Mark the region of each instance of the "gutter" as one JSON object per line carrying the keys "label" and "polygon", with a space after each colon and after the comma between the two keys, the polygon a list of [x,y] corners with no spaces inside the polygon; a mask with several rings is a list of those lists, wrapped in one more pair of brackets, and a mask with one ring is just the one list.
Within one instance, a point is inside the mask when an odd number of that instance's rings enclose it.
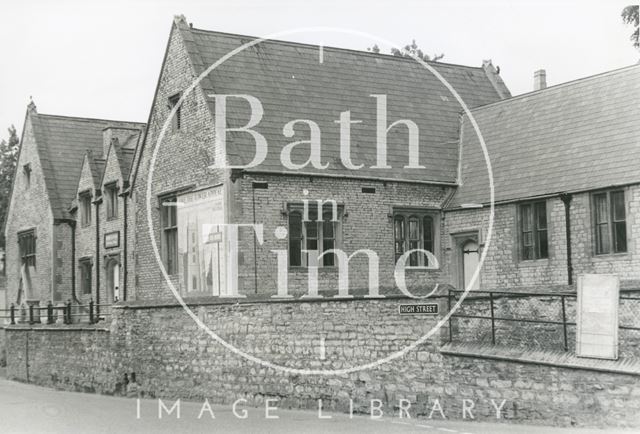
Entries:
{"label": "gutter", "polygon": [[122,301],[127,301],[127,291],[128,269],[128,263],[127,259],[128,253],[128,210],[127,201],[130,196],[130,191],[128,181],[124,181],[124,192],[120,195],[123,199],[123,212],[124,216],[123,231],[123,287]]}
{"label": "gutter", "polygon": [[96,266],[96,316],[99,317],[100,313],[100,271],[100,223],[99,208],[101,201],[102,203],[101,191],[97,189],[95,194],[96,198],[93,202],[95,206],[96,228],[96,256],[95,260]]}
{"label": "gutter", "polygon": [[572,196],[570,193],[564,193],[560,195],[560,198],[564,204],[565,210],[565,219],[566,241],[567,263],[567,269],[568,283],[570,286],[573,282],[573,269],[572,262],[571,239],[571,234],[570,207]]}

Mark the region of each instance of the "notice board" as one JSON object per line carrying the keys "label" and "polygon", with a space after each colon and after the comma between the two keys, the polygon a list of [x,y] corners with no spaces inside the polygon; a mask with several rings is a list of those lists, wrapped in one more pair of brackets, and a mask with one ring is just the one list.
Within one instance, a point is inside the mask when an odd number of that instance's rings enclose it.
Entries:
{"label": "notice board", "polygon": [[577,299],[576,355],[580,357],[607,359],[618,359],[618,318],[619,296],[619,279],[617,275],[603,274],[586,274],[578,276]]}

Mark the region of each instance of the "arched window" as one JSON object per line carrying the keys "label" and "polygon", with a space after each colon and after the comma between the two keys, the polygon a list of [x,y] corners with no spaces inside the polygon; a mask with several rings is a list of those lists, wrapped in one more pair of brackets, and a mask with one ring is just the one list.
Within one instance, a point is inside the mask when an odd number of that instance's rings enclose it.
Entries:
{"label": "arched window", "polygon": [[395,257],[396,261],[401,257],[405,250],[405,218],[401,215],[397,215],[394,219],[394,227],[395,249]]}
{"label": "arched window", "polygon": [[[430,252],[435,254],[434,249],[434,220],[432,216],[428,215],[423,218],[423,249]],[[429,265],[428,263],[428,259],[425,255],[425,265]]]}
{"label": "arched window", "polygon": [[302,217],[301,213],[297,211],[294,211],[289,214],[289,260],[291,266],[302,266],[301,254],[303,237],[302,236]]}
{"label": "arched window", "polygon": [[[420,234],[420,229],[418,217],[414,215],[410,216],[408,221],[409,225],[408,229],[408,250],[421,249]],[[410,254],[409,261],[410,266],[419,266],[419,252],[414,252]]]}
{"label": "arched window", "polygon": [[[426,211],[394,209],[394,217],[393,221],[395,246],[394,250],[396,262],[406,251],[419,249],[428,251],[436,255],[436,242],[438,233],[436,229],[436,223],[437,215],[432,211],[426,210]],[[424,267],[430,265],[426,254],[419,252],[414,252],[409,255],[406,265],[412,267]]]}

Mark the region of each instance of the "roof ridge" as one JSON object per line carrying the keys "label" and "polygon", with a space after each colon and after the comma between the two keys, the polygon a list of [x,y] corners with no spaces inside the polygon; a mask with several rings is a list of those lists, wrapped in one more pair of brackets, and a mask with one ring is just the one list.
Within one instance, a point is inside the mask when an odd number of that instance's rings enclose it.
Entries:
{"label": "roof ridge", "polygon": [[611,75],[613,75],[637,68],[640,69],[640,63],[598,73],[583,77],[546,87],[547,88],[532,91],[517,95],[508,98],[484,105],[476,107],[471,109],[471,112],[475,112],[501,104],[527,97],[540,95],[550,90],[555,90],[582,82],[593,80]]}
{"label": "roof ridge", "polygon": [[[377,53],[349,48],[332,46],[277,39],[265,39],[264,42],[276,43],[286,45],[302,46],[310,48],[316,48],[322,46],[324,50],[330,50],[350,52],[356,54],[392,60],[417,62],[414,58],[410,57],[398,56],[391,54],[381,53]],[[199,32],[203,33],[254,39],[262,39],[261,37],[235,33],[210,30],[190,27],[189,30],[193,32]],[[474,66],[429,60],[424,62],[430,65],[434,65],[456,67],[483,70],[483,66]]]}
{"label": "roof ridge", "polygon": [[42,113],[37,113],[37,116],[52,118],[63,119],[71,119],[81,121],[92,122],[90,121],[108,122],[125,123],[141,125],[146,125],[145,123],[134,121],[119,120],[99,118],[80,117],[63,115],[46,114]]}

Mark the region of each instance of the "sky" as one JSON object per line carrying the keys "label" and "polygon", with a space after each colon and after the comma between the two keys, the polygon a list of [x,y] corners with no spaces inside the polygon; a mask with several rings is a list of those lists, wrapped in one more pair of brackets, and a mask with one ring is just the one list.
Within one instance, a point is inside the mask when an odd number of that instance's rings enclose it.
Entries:
{"label": "sky", "polygon": [[[501,69],[501,76],[514,95],[532,91],[534,70],[546,69],[548,85],[552,85],[634,64],[640,59],[640,53],[630,44],[631,27],[624,25],[620,17],[621,9],[635,0],[528,1],[398,0],[268,0],[150,1],[146,0],[112,1],[5,1],[0,6],[0,137],[7,137],[6,128],[13,123],[21,131],[26,107],[32,97],[41,113],[146,122],[174,14],[182,14],[197,28],[258,36],[304,27],[324,26],[364,32],[403,46],[414,38],[427,53],[445,53],[444,62],[478,66],[487,58]],[[340,32],[299,32],[282,39],[356,49],[365,49],[378,41]],[[379,44],[385,52],[390,48]]]}

